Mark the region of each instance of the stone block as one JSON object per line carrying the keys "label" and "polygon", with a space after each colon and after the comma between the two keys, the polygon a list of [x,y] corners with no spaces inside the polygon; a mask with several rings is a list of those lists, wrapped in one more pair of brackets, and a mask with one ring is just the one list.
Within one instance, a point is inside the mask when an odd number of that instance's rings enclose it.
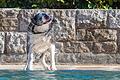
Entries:
{"label": "stone block", "polygon": [[4,53],[5,47],[5,33],[4,32],[0,32],[0,53]]}
{"label": "stone block", "polygon": [[86,30],[84,29],[77,29],[76,32],[76,40],[81,41],[86,40]]}
{"label": "stone block", "polygon": [[1,19],[0,22],[0,31],[13,31],[17,30],[18,26],[18,22],[17,18],[3,18],[5,19]]}
{"label": "stone block", "polygon": [[118,49],[116,42],[97,42],[93,44],[95,45],[94,46],[93,49],[94,47],[94,52],[97,53],[108,53],[109,54],[118,52],[117,51],[117,47]]}
{"label": "stone block", "polygon": [[17,16],[19,13],[20,9],[15,8],[17,9],[13,8],[3,8],[5,9],[0,9],[0,19],[7,18],[17,18]]}
{"label": "stone block", "polygon": [[1,8],[0,10],[0,19],[7,17],[6,16],[4,13],[4,10],[3,12]]}
{"label": "stone block", "polygon": [[63,43],[64,47],[64,52],[69,53],[88,53],[92,51],[93,43],[94,42],[88,42],[90,41],[86,42],[88,41],[85,41],[81,42],[65,42]]}
{"label": "stone block", "polygon": [[17,53],[23,54],[27,53],[27,49],[26,51],[27,45],[27,33],[25,32],[6,32],[6,51],[8,54]]}
{"label": "stone block", "polygon": [[84,53],[86,54],[78,53],[59,53],[61,54],[56,54],[56,60],[57,64],[78,64],[76,65],[81,64],[94,64],[94,61],[96,56],[94,54],[90,53]]}
{"label": "stone block", "polygon": [[116,59],[116,64],[120,64],[120,54],[119,53],[113,56],[115,57],[112,58]]}
{"label": "stone block", "polygon": [[84,9],[82,10],[77,10],[76,13],[76,28],[106,28],[107,16],[107,11],[103,10],[94,10]]}
{"label": "stone block", "polygon": [[54,55],[57,57],[55,57],[56,59],[56,63],[59,64],[69,64],[73,63],[74,64],[78,62],[77,60],[79,56],[80,57],[79,53],[61,53],[59,54]]}
{"label": "stone block", "polygon": [[0,9],[0,31],[14,31],[18,29],[18,21],[17,16],[19,12],[19,9]]}
{"label": "stone block", "polygon": [[15,18],[4,18],[6,19],[1,19],[1,22],[2,26],[8,27],[7,26],[9,27],[11,27],[9,26],[14,27],[18,25],[18,20]]}
{"label": "stone block", "polygon": [[64,47],[63,42],[56,42],[55,45],[57,55],[59,53],[63,53],[64,51]]}
{"label": "stone block", "polygon": [[117,60],[117,57],[119,57],[119,54],[108,54],[103,53],[99,54],[95,54],[94,64],[116,64],[117,63],[118,64],[116,60]]}
{"label": "stone block", "polygon": [[56,54],[56,58],[55,56],[56,60],[56,63],[59,64],[73,64],[71,65],[75,64],[79,65],[77,64],[86,64],[84,65],[88,64],[87,65],[91,64],[89,65],[94,64],[120,64],[120,54],[119,53],[115,54],[111,54],[101,53],[100,54],[88,53],[83,54],[81,53],[59,53],[61,54]]}
{"label": "stone block", "polygon": [[92,52],[93,44],[93,42],[87,41],[82,41],[84,42],[79,42],[78,47],[78,52],[81,53],[88,53]]}
{"label": "stone block", "polygon": [[0,63],[3,64],[8,64],[12,63],[17,64],[22,64],[26,62],[27,60],[27,55],[25,54],[4,54],[0,55]]}
{"label": "stone block", "polygon": [[69,42],[65,42],[63,43],[64,47],[64,52],[68,53],[72,53],[73,52],[78,51],[78,44],[77,43]]}
{"label": "stone block", "polygon": [[108,23],[107,24],[108,28],[120,28],[120,10],[119,9],[116,9],[112,10],[108,10]]}
{"label": "stone block", "polygon": [[88,41],[93,41],[97,42],[102,41],[100,42],[107,41],[117,41],[117,30],[107,29],[90,29],[88,30],[87,31],[87,36],[86,34],[87,38]]}
{"label": "stone block", "polygon": [[117,29],[117,38],[119,39],[117,39],[118,51],[120,54],[120,29]]}
{"label": "stone block", "polygon": [[97,54],[95,55],[94,64],[107,64],[108,59],[109,59],[107,54],[100,53],[102,54]]}
{"label": "stone block", "polygon": [[52,10],[53,15],[55,19],[55,22],[54,20],[52,27],[53,25],[54,32],[54,36],[56,41],[63,41],[74,40],[75,38],[75,14],[76,14],[75,10],[68,10],[64,9],[66,10]]}

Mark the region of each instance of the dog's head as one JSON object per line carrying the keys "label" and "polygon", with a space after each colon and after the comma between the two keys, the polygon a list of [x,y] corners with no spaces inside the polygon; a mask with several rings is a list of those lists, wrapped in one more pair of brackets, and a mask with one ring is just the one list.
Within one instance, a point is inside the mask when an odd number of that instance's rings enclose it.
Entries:
{"label": "dog's head", "polygon": [[44,24],[48,24],[52,22],[53,18],[54,17],[47,14],[48,13],[41,12],[39,13],[38,13],[34,16],[33,17],[32,19],[31,19],[34,24],[38,26],[42,26]]}

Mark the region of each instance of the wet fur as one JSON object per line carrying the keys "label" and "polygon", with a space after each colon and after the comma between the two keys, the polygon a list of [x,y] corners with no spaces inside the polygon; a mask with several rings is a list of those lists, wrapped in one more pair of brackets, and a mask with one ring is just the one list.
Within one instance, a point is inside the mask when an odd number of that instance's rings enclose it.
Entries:
{"label": "wet fur", "polygon": [[[28,30],[27,34],[28,32],[28,54],[27,63],[25,69],[26,70],[33,70],[33,55],[34,53],[41,54],[41,60],[43,65],[45,69],[50,70],[56,70],[55,61],[55,42],[52,37],[53,37],[51,33],[52,30],[48,32],[47,31],[47,35],[46,33],[37,34],[33,34],[33,32],[29,30]],[[45,54],[48,49],[50,50],[51,64],[52,65],[47,65],[47,63],[45,61],[45,55],[47,54]],[[42,27],[47,27],[45,28],[50,27],[51,22],[49,22],[49,23],[41,25],[42,26],[34,26],[36,31],[40,29]],[[29,27],[32,28],[30,26],[33,26],[30,24]],[[33,37],[36,37],[37,35],[37,39]],[[40,30],[43,31],[45,30]]]}

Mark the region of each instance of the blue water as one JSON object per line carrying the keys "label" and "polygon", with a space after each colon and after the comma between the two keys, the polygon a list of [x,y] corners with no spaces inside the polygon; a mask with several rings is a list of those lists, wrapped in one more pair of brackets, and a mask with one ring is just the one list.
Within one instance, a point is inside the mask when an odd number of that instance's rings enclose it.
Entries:
{"label": "blue water", "polygon": [[120,72],[118,71],[100,71],[94,70],[96,71],[92,70],[88,70],[90,71],[86,70],[68,70],[52,71],[14,71],[10,70],[12,71],[6,70],[0,70],[0,80],[120,80]]}

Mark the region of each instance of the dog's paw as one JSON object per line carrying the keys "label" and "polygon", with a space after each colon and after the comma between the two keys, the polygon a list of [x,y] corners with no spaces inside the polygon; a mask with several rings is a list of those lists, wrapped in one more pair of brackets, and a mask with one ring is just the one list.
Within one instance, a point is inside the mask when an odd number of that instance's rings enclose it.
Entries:
{"label": "dog's paw", "polygon": [[50,66],[50,69],[52,70],[56,70],[58,69],[54,66]]}
{"label": "dog's paw", "polygon": [[48,65],[47,70],[53,70],[53,71],[58,69],[54,66],[49,66]]}
{"label": "dog's paw", "polygon": [[25,71],[29,71],[34,69],[32,67],[28,67],[28,66],[24,68]]}

